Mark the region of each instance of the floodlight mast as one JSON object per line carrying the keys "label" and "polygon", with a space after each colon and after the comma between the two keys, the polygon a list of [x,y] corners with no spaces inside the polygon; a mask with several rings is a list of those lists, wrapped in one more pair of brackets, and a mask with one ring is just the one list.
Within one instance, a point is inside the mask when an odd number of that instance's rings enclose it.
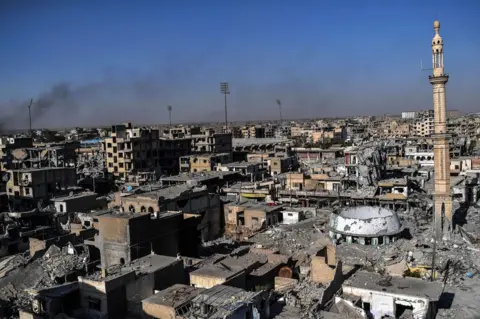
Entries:
{"label": "floodlight mast", "polygon": [[283,125],[282,109],[282,107],[281,100],[279,99],[277,99],[276,102],[279,108],[280,120],[280,124]]}
{"label": "floodlight mast", "polygon": [[169,113],[169,127],[172,128],[172,116],[171,118],[172,109],[173,109],[171,105],[170,104],[167,108],[167,109]]}
{"label": "floodlight mast", "polygon": [[224,94],[224,102],[225,120],[225,133],[229,132],[228,131],[228,125],[227,106],[227,95],[230,94],[228,82],[221,82],[220,85],[221,93]]}

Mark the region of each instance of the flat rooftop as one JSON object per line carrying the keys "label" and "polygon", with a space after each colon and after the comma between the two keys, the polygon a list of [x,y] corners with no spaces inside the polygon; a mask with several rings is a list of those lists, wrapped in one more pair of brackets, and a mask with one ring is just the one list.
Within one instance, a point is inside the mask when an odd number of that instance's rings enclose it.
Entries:
{"label": "flat rooftop", "polygon": [[230,176],[238,175],[238,172],[222,171],[211,171],[207,172],[199,172],[195,173],[193,172],[180,174],[175,176],[165,177],[161,178],[162,181],[171,182],[183,182],[194,181],[201,182],[216,179],[221,179],[225,177]]}
{"label": "flat rooftop", "polygon": [[443,291],[442,284],[437,282],[428,282],[420,279],[405,277],[407,278],[397,277],[391,277],[390,284],[386,285],[381,283],[384,279],[380,274],[362,271],[360,271],[344,283],[344,287],[352,287],[395,294],[406,295],[422,298],[427,298],[431,301],[438,301]]}
{"label": "flat rooftop", "polygon": [[243,208],[243,210],[259,210],[267,212],[270,212],[278,210],[283,208],[283,206],[281,205],[271,206],[264,203],[259,202],[247,201],[242,201],[238,202],[233,202],[226,205],[227,206],[233,206],[231,207],[239,206]]}
{"label": "flat rooftop", "polygon": [[190,302],[200,293],[206,289],[200,288],[196,288],[191,286],[180,284],[175,284],[143,300],[142,299],[142,303],[146,303],[166,306],[171,307],[175,309],[179,308]]}
{"label": "flat rooftop", "polygon": [[58,170],[71,170],[75,171],[77,169],[74,167],[45,167],[43,168],[31,168],[13,169],[8,170],[6,171],[18,172],[22,172],[26,173],[31,172],[45,171]]}
{"label": "flat rooftop", "polygon": [[212,158],[216,157],[225,156],[230,156],[230,153],[225,152],[223,153],[210,153],[194,154],[182,156],[179,158],[183,158],[200,157],[198,158],[205,157]]}
{"label": "flat rooftop", "polygon": [[129,271],[133,270],[137,273],[143,274],[152,273],[164,268],[168,267],[174,264],[181,262],[183,263],[182,260],[177,260],[177,258],[168,256],[160,255],[148,255],[143,257],[142,257],[133,261],[129,264],[123,267],[122,271]]}
{"label": "flat rooftop", "polygon": [[233,137],[232,142],[233,147],[245,147],[257,145],[275,144],[279,144],[291,142],[291,140],[290,139],[280,138],[234,138]]}
{"label": "flat rooftop", "polygon": [[228,257],[213,262],[205,265],[194,271],[190,274],[201,276],[216,278],[223,278],[227,279],[232,277],[243,271],[256,267],[260,267],[262,263],[267,263],[267,257],[263,255],[251,254],[247,254],[239,257]]}
{"label": "flat rooftop", "polygon": [[257,165],[260,163],[253,163],[245,161],[237,161],[239,162],[235,162],[223,164],[220,166],[229,167],[237,167],[246,168],[253,165]]}
{"label": "flat rooftop", "polygon": [[184,184],[179,185],[161,188],[149,192],[139,193],[123,196],[124,199],[133,198],[149,198],[157,201],[160,197],[167,199],[174,199],[180,196],[184,193],[190,192],[194,193],[203,192],[207,190],[204,188],[198,188],[194,187]]}
{"label": "flat rooftop", "polygon": [[55,197],[50,200],[54,201],[63,201],[73,199],[83,198],[86,197],[97,196],[97,193],[91,192],[84,192],[82,193],[78,193],[70,195],[65,196]]}

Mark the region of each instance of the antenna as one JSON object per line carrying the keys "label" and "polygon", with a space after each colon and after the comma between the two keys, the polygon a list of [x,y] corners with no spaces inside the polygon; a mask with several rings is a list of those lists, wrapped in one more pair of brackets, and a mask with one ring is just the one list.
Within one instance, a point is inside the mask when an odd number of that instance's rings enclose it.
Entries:
{"label": "antenna", "polygon": [[424,68],[423,66],[423,62],[421,59],[421,71],[430,71],[434,69],[432,68]]}

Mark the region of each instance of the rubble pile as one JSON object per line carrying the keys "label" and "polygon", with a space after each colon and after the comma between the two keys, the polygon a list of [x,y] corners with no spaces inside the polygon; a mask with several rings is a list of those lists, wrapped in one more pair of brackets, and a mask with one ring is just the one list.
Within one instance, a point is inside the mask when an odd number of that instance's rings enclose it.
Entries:
{"label": "rubble pile", "polygon": [[300,250],[308,248],[317,240],[325,237],[324,233],[320,232],[319,228],[314,225],[310,227],[287,229],[280,227],[274,227],[270,228],[264,232],[255,234],[248,240],[262,246],[262,248],[278,250],[280,254],[289,255],[293,255]]}
{"label": "rubble pile", "polygon": [[54,245],[51,246],[40,260],[40,263],[43,268],[53,281],[57,278],[62,278],[66,276],[75,270],[79,270],[83,269],[88,261],[88,248],[83,246],[79,255],[77,251],[74,246],[70,244],[63,249],[61,249]]}
{"label": "rubble pile", "polygon": [[[0,280],[0,299],[10,304],[13,310],[21,308],[28,308],[31,306],[32,298],[28,291],[32,289],[48,288],[66,281],[68,275],[75,274],[75,272],[84,268],[88,261],[88,250],[78,253],[74,247],[70,245],[62,249],[52,244],[42,257],[36,259],[32,259],[23,263],[16,260],[13,264],[9,265],[9,270]],[[72,277],[76,280],[76,275]]]}
{"label": "rubble pile", "polygon": [[301,318],[315,318],[319,308],[321,305],[321,301],[325,288],[320,284],[314,283],[307,279],[305,279],[297,284],[295,287],[287,292],[284,297],[285,299],[286,306],[289,307],[298,309],[301,315]]}

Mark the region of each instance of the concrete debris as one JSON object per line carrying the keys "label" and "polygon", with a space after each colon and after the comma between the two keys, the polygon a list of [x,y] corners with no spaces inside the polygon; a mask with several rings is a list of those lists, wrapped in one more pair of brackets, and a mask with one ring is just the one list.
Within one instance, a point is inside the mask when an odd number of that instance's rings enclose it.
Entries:
{"label": "concrete debris", "polygon": [[48,288],[70,280],[76,280],[78,273],[82,273],[86,266],[89,260],[88,249],[82,245],[76,248],[76,253],[72,254],[68,254],[68,247],[60,248],[52,244],[45,252],[42,257],[26,261],[16,256],[14,263],[16,267],[11,266],[8,272],[0,280],[0,300],[10,303],[12,310],[23,308],[30,308],[33,297],[28,293],[28,289]]}

